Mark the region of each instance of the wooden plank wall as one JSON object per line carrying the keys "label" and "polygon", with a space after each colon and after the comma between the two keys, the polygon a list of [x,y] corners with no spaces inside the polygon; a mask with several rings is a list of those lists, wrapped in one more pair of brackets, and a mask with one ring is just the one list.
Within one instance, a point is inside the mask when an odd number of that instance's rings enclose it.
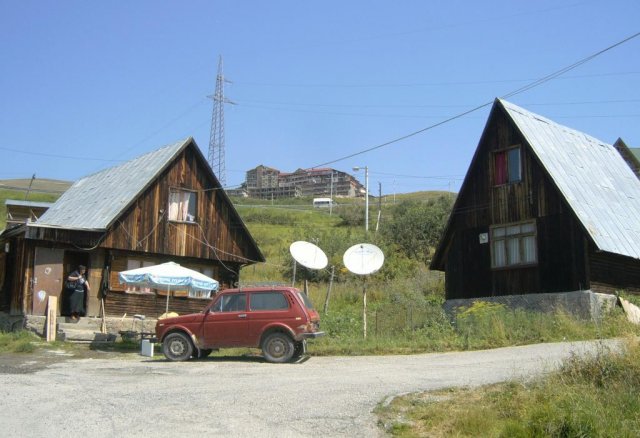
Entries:
{"label": "wooden plank wall", "polygon": [[[154,295],[144,295],[114,292],[108,294],[105,300],[105,312],[107,316],[120,317],[126,315],[130,317],[136,314],[141,314],[151,318],[156,318],[165,312],[166,300],[166,296]],[[181,314],[193,313],[201,311],[210,300],[208,299],[197,299],[171,296],[169,303],[169,311]]]}
{"label": "wooden plank wall", "polygon": [[[145,257],[139,254],[116,252],[110,256],[109,292],[105,301],[106,314],[110,316],[122,316],[125,312],[129,315],[136,314],[143,314],[150,317],[156,317],[165,312],[166,300],[166,291],[161,289],[151,294],[127,293],[126,286],[119,281],[118,273],[127,269],[127,256],[133,257],[138,260],[142,260],[156,264],[167,262],[166,257],[150,256]],[[204,307],[209,299],[189,298],[186,291],[172,291],[170,299],[170,310],[180,314],[198,312]],[[217,265],[213,265],[214,272],[213,277],[220,282],[220,289],[232,287],[232,283],[238,280],[235,276],[229,277],[224,267]],[[212,266],[194,259],[193,261],[180,261],[180,265],[196,270]],[[232,268],[239,269],[238,265],[233,265]]]}
{"label": "wooden plank wall", "polygon": [[[231,203],[207,169],[203,168],[196,154],[189,146],[135,201],[111,227],[106,233],[86,232],[37,228],[29,230],[29,238],[65,243],[71,243],[84,247],[99,247],[173,256],[197,258],[244,264],[261,259],[259,252]],[[172,188],[197,191],[197,220],[192,223],[171,221],[167,220],[169,193]]]}
{"label": "wooden plank wall", "polygon": [[[450,238],[458,242],[450,245],[446,266],[446,299],[512,294],[551,292],[577,289],[579,284],[588,284],[584,243],[584,233],[560,195],[554,182],[550,179],[522,136],[502,110],[493,111],[480,141],[473,165],[468,174],[450,225]],[[490,244],[480,245],[478,239],[480,233],[488,233],[491,225],[521,222],[536,219],[538,238],[538,265],[519,268],[491,269]],[[494,152],[508,148],[515,145],[521,145],[522,180],[518,183],[493,186]],[[451,275],[462,278],[452,280]],[[454,251],[461,254],[450,254]]]}
{"label": "wooden plank wall", "polygon": [[[257,260],[259,256],[234,209],[228,200],[207,172],[199,163],[193,151],[187,148],[177,160],[136,201],[113,226],[101,243],[102,247],[176,256],[230,261],[244,263],[245,259]],[[192,223],[171,221],[167,220],[169,193],[171,188],[177,188],[197,191],[197,219]]]}
{"label": "wooden plank wall", "polygon": [[602,252],[593,252],[590,256],[590,262],[591,280],[590,289],[595,292],[613,294],[617,291],[624,291],[635,294],[640,294],[640,260],[636,260],[631,258]]}

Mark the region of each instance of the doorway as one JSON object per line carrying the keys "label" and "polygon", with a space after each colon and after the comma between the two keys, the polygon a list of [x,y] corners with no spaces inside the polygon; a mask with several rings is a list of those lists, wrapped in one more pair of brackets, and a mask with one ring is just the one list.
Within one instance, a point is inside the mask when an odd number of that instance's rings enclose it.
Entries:
{"label": "doorway", "polygon": [[[67,278],[72,272],[76,271],[79,265],[82,265],[86,267],[86,277],[89,278],[89,254],[86,252],[65,250],[64,254],[63,269],[64,273],[63,278],[64,279],[63,284],[65,283]],[[62,316],[71,316],[70,308],[69,295],[65,290],[62,295],[60,311]],[[87,292],[84,296],[85,301],[83,306],[86,313],[87,303]],[[85,316],[84,314],[79,316]]]}

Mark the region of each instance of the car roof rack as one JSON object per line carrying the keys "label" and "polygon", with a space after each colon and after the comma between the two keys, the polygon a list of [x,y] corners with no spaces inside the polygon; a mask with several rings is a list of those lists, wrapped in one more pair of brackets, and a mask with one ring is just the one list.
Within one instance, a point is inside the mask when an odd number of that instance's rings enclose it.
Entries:
{"label": "car roof rack", "polygon": [[254,282],[250,283],[237,283],[236,286],[239,290],[255,287],[269,288],[273,288],[290,287],[290,284],[282,282]]}

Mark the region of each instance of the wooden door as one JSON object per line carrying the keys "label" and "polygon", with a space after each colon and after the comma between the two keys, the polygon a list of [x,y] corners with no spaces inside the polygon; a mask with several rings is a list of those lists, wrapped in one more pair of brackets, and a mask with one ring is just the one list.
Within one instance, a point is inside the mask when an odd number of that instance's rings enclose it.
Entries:
{"label": "wooden door", "polygon": [[63,285],[63,264],[64,250],[48,248],[36,247],[34,264],[34,268],[32,302],[32,315],[45,315],[48,298],[50,296],[56,296],[60,302]]}

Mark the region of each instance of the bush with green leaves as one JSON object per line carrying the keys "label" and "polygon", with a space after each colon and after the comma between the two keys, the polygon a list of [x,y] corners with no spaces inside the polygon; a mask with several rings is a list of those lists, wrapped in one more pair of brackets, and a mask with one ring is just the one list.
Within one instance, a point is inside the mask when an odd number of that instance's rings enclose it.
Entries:
{"label": "bush with green leaves", "polygon": [[360,205],[350,205],[344,205],[337,209],[338,216],[342,219],[340,225],[344,226],[348,226],[355,227],[364,226],[365,217],[364,216],[364,207]]}
{"label": "bush with green leaves", "polygon": [[398,251],[409,258],[424,262],[428,261],[443,232],[450,214],[454,199],[450,196],[440,196],[435,199],[431,199],[425,202],[415,201],[403,201],[391,209],[391,214],[386,216],[381,229],[382,237],[388,244],[392,244]]}

